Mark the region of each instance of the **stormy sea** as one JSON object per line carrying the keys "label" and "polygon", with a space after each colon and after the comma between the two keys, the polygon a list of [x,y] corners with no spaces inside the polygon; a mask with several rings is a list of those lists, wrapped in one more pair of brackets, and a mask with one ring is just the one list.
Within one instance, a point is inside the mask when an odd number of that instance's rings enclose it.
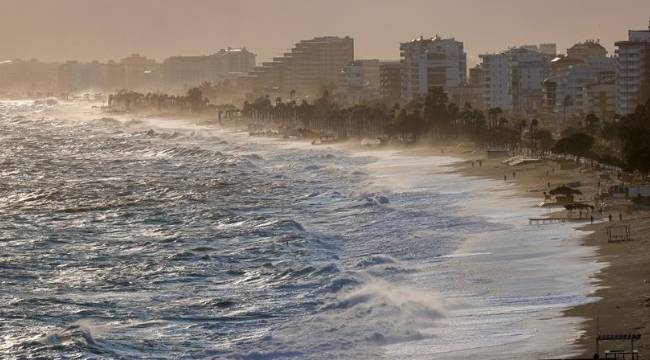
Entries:
{"label": "stormy sea", "polygon": [[519,196],[509,184],[454,174],[448,166],[458,159],[438,156],[408,156],[397,150],[354,151],[334,146],[312,146],[303,142],[249,137],[246,132],[195,123],[189,120],[125,115],[109,117],[86,103],[17,101],[0,103],[0,358],[118,359],[286,359],[466,359],[480,354],[483,359],[524,359],[575,354],[571,339],[579,336],[581,319],[561,317],[562,310],[587,301],[594,287],[589,278],[598,268],[591,258],[592,250],[579,244],[582,233],[569,225],[529,226],[527,218],[545,212],[533,206],[536,200]]}

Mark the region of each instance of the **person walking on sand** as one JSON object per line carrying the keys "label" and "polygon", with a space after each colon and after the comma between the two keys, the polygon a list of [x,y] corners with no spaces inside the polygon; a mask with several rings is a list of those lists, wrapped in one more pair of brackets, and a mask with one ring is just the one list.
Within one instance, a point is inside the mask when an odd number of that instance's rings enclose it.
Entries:
{"label": "person walking on sand", "polygon": [[619,212],[619,221],[622,222],[623,218],[623,216],[621,212]]}
{"label": "person walking on sand", "polygon": [[593,224],[594,220],[593,214],[592,216],[591,214],[590,219],[591,224]]}
{"label": "person walking on sand", "polygon": [[612,223],[612,217],[611,212],[608,217],[610,223],[611,221]]}
{"label": "person walking on sand", "polygon": [[504,174],[504,182],[507,181],[507,175]]}

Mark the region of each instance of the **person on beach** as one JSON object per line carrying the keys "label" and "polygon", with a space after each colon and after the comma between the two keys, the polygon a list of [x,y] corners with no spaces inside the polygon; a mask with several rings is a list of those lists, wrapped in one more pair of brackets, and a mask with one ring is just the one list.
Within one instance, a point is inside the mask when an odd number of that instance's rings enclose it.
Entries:
{"label": "person on beach", "polygon": [[516,173],[517,172],[513,171],[512,176],[513,179],[517,178],[516,177]]}
{"label": "person on beach", "polygon": [[479,167],[482,167],[482,160],[479,160]]}
{"label": "person on beach", "polygon": [[619,212],[619,221],[622,222],[623,218],[622,212]]}
{"label": "person on beach", "polygon": [[609,218],[609,222],[612,222],[612,217],[611,212],[608,217]]}
{"label": "person on beach", "polygon": [[475,166],[475,162],[473,161],[471,163],[473,169]]}
{"label": "person on beach", "polygon": [[591,214],[590,219],[591,224],[593,224],[594,220],[593,214],[592,216]]}
{"label": "person on beach", "polygon": [[504,182],[507,181],[507,175],[504,174]]}

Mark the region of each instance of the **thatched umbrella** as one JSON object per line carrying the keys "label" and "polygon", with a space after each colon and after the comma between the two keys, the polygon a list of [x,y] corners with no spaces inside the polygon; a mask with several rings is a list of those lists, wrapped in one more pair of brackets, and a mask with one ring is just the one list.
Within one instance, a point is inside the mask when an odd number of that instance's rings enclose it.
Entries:
{"label": "thatched umbrella", "polygon": [[567,196],[572,195],[579,195],[583,193],[579,190],[571,188],[565,185],[561,186],[556,188],[550,191],[551,196],[552,195],[563,195]]}

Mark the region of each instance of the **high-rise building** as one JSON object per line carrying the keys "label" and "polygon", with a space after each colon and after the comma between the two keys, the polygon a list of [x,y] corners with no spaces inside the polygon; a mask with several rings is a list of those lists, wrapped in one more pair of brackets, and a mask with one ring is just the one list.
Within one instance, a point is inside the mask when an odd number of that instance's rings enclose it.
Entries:
{"label": "high-rise building", "polygon": [[402,68],[402,97],[406,100],[410,100],[420,96],[425,96],[431,87],[440,87],[447,91],[453,88],[461,87],[465,84],[467,75],[466,55],[463,43],[453,39],[443,39],[438,36],[426,39],[422,37],[400,45]]}
{"label": "high-rise building", "polygon": [[350,89],[362,89],[374,91],[379,89],[380,75],[379,68],[380,70],[380,60],[376,59],[371,59],[367,60],[356,60],[344,67],[341,74],[343,79],[341,79],[343,87]]}
{"label": "high-rise building", "polygon": [[[590,94],[588,88],[596,84],[605,84],[615,76],[615,59],[605,56],[597,57],[593,57],[588,57],[584,63],[573,65],[564,73],[560,76],[556,78],[557,85],[556,96],[556,101],[554,111],[557,114],[567,118],[575,115],[583,116],[592,111],[594,100],[589,98]],[[611,98],[614,94],[608,93],[603,96]],[[601,86],[603,92],[607,87]],[[592,87],[592,96],[595,88]],[[605,113],[608,109],[600,113]],[[598,94],[599,97],[603,94]]]}
{"label": "high-rise building", "polygon": [[90,90],[102,90],[106,88],[106,65],[95,61],[88,63],[81,63],[77,61],[68,61],[58,66],[57,79],[57,90],[60,92],[69,93]]}
{"label": "high-rise building", "polygon": [[479,55],[482,61],[481,66],[483,74],[483,102],[485,107],[490,108],[499,107],[504,110],[511,111],[522,115],[535,113],[543,109],[543,84],[549,72],[549,66],[550,56],[539,52],[519,47],[497,54]]}
{"label": "high-rise building", "polygon": [[380,72],[379,74],[380,62],[378,59],[369,59],[367,60],[356,60],[344,67],[341,73],[340,85],[336,92],[338,98],[343,104],[352,105],[379,98]]}
{"label": "high-rise building", "polygon": [[380,86],[379,84],[381,98],[388,103],[399,103],[401,96],[401,63],[398,61],[384,61],[380,63],[379,73],[380,71]]}
{"label": "high-rise building", "polygon": [[195,56],[177,56],[171,57],[165,60],[162,65],[163,78],[165,86],[169,88],[185,88],[198,85],[204,82],[208,82],[217,83],[225,79],[233,78],[249,72],[254,69],[256,55],[250,52],[246,48],[236,49],[228,48],[211,55]]}
{"label": "high-rise building", "polygon": [[137,54],[132,54],[132,55],[121,60],[120,63],[124,69],[124,82],[125,88],[133,90],[146,90],[153,89],[159,86],[159,81],[162,77],[160,73],[160,64],[153,60]]}
{"label": "high-rise building", "polygon": [[650,26],[648,30],[630,30],[628,34],[628,40],[616,42],[617,65],[616,92],[617,115],[626,115],[634,111],[637,105],[650,98]]}
{"label": "high-rise building", "polygon": [[589,40],[577,43],[567,50],[567,56],[561,55],[551,61],[551,71],[544,83],[544,95],[545,113],[561,127],[569,125],[565,123],[558,123],[559,119],[565,120],[577,116],[584,116],[592,112],[604,117],[611,118],[613,114],[613,110],[610,105],[614,96],[612,92],[611,80],[615,77],[615,62],[614,58],[607,57],[607,50],[600,45],[598,41]]}
{"label": "high-rise building", "polygon": [[345,67],[354,61],[354,40],[349,37],[326,36],[300,41],[287,53],[280,57],[274,58],[272,62],[266,62],[252,72],[250,81],[254,92],[261,93],[288,94],[294,90],[299,97],[314,96],[325,86],[333,85],[337,86],[341,85],[341,73]]}
{"label": "high-rise building", "polygon": [[488,108],[512,109],[512,98],[510,88],[511,84],[510,77],[510,60],[507,53],[501,53],[499,54],[488,54],[480,55],[483,78],[482,87],[483,85],[483,103]]}

